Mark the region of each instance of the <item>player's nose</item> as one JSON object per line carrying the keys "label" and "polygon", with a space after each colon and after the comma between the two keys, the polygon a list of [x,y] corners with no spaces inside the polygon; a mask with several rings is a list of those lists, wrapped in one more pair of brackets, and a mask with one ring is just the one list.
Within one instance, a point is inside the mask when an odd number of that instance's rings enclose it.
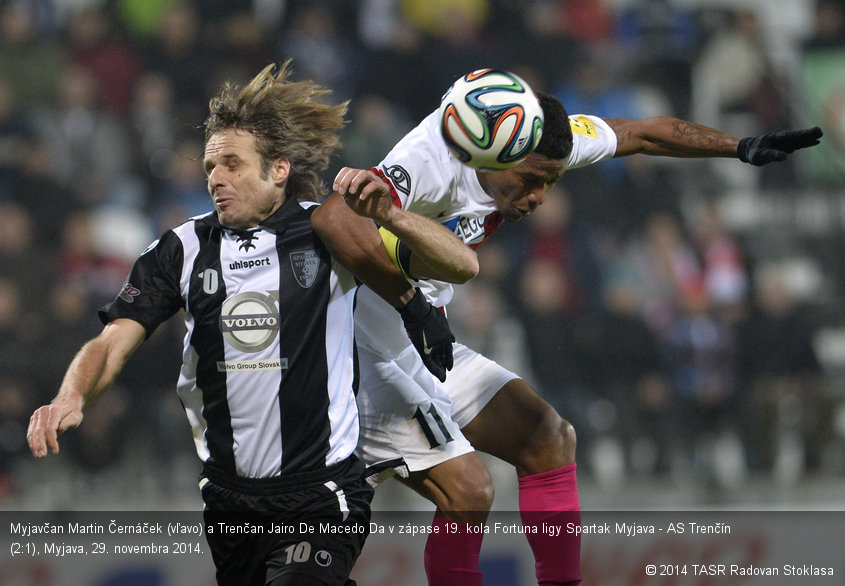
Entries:
{"label": "player's nose", "polygon": [[529,192],[528,197],[528,201],[530,206],[532,210],[536,209],[538,206],[543,204],[545,200],[545,187],[540,187]]}

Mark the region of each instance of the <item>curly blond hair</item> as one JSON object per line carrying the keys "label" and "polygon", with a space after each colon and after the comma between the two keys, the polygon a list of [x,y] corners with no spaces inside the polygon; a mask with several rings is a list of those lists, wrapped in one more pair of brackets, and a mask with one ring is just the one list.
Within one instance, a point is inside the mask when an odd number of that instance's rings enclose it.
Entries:
{"label": "curly blond hair", "polygon": [[268,65],[244,87],[226,83],[218,96],[212,98],[209,104],[209,115],[204,123],[205,143],[214,134],[232,128],[248,132],[255,137],[264,172],[268,172],[274,160],[286,157],[290,162],[290,171],[286,189],[287,193],[300,199],[316,201],[326,192],[319,173],[327,168],[332,153],[341,146],[338,131],[345,125],[348,102],[332,106],[320,99],[332,92],[310,81],[289,81],[292,71],[291,60],[286,60],[276,72],[276,64]]}

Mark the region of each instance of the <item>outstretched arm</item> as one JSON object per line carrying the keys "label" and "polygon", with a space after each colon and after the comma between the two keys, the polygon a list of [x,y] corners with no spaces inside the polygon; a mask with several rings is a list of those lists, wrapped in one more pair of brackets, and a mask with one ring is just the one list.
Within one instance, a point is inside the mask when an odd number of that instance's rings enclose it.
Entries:
{"label": "outstretched arm", "polygon": [[39,459],[48,455],[48,449],[55,454],[59,453],[58,436],[65,431],[79,426],[83,418],[82,409],[107,392],[130,356],[145,339],[145,329],[139,323],[129,319],[118,319],[106,325],[99,335],[85,344],[75,357],[68,368],[58,393],[51,403],[38,408],[31,417],[27,433],[27,440],[32,454]]}
{"label": "outstretched arm", "polygon": [[742,139],[703,125],[670,117],[653,117],[640,120],[613,118],[605,119],[617,136],[616,157],[640,153],[648,155],[695,158],[714,157],[738,158],[744,162],[756,165],[762,165],[775,161],[783,161],[795,150],[817,145],[824,132],[819,127],[797,130],[780,130]]}

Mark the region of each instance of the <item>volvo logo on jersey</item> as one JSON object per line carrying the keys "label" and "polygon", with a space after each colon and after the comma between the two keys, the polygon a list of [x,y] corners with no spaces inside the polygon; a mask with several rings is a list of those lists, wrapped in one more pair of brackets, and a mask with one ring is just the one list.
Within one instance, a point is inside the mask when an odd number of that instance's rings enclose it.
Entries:
{"label": "volvo logo on jersey", "polygon": [[306,288],[310,288],[316,280],[320,259],[316,251],[312,250],[299,251],[290,253],[290,260],[294,276],[301,287]]}
{"label": "volvo logo on jersey", "polygon": [[279,299],[278,291],[271,291],[265,294],[254,292],[242,292],[227,300],[222,306],[220,321],[220,329],[226,341],[235,349],[248,353],[256,353],[268,348],[274,341],[278,334],[280,327],[280,316],[276,306]]}

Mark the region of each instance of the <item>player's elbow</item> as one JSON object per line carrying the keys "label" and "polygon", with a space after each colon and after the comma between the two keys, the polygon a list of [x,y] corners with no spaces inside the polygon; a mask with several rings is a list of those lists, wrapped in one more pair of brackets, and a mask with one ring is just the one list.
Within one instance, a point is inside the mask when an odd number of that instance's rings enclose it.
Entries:
{"label": "player's elbow", "polygon": [[462,284],[467,282],[478,275],[479,271],[479,265],[476,252],[470,249],[470,253],[464,256],[456,270],[456,276],[455,283]]}

